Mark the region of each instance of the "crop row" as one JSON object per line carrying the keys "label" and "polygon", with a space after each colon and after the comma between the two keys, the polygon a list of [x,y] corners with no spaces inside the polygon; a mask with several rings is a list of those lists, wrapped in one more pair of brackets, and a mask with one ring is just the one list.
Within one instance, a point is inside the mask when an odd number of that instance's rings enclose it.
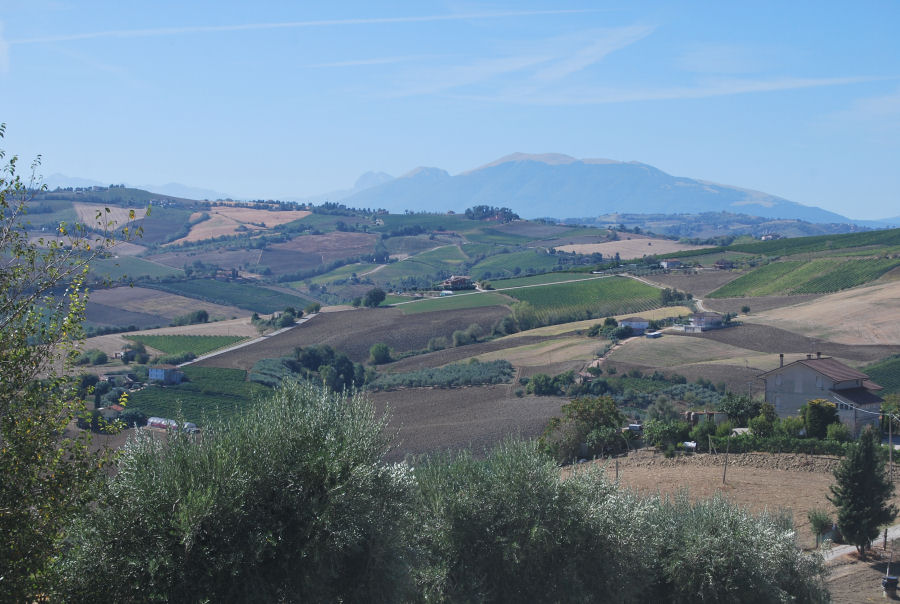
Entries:
{"label": "crop row", "polygon": [[134,336],[125,336],[125,338],[135,342],[139,342],[170,355],[185,353],[191,353],[198,356],[236,343],[245,339],[241,336],[217,335],[138,335]]}
{"label": "crop row", "polygon": [[728,283],[709,295],[714,298],[787,294],[830,293],[857,286],[874,280],[900,264],[900,260],[892,259],[860,260],[818,259],[807,262],[797,261],[776,262],[761,267]]}
{"label": "crop row", "polygon": [[282,310],[287,307],[303,307],[310,303],[308,299],[278,291],[246,283],[227,282],[208,279],[198,279],[177,282],[148,284],[148,286],[168,292],[223,305],[230,305],[261,313],[270,313]]}
{"label": "crop row", "polygon": [[643,307],[647,301],[652,301],[659,305],[659,289],[633,279],[622,277],[606,278],[510,290],[503,292],[517,299],[528,302],[537,310],[553,310],[572,307],[612,306],[636,304]]}

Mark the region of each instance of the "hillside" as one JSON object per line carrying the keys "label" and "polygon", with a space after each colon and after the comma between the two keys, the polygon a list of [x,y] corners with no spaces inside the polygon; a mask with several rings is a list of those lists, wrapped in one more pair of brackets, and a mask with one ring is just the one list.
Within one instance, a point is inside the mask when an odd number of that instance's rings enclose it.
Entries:
{"label": "hillside", "polygon": [[774,218],[797,219],[820,223],[851,222],[846,217],[814,207],[804,205],[761,192],[670,175],[648,164],[596,159],[579,159],[557,154],[532,155],[515,153],[470,171],[454,175],[438,168],[418,168],[398,178],[346,196],[341,200],[351,206],[385,208],[392,212],[460,210],[480,203],[517,208],[525,218],[552,216],[558,218],[598,215],[625,211],[644,213],[670,213],[729,212]]}

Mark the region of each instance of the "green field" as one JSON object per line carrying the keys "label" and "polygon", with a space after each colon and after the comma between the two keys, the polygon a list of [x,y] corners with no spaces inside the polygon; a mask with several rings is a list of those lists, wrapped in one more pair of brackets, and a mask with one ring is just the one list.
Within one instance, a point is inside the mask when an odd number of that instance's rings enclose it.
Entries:
{"label": "green field", "polygon": [[270,390],[264,386],[246,381],[246,374],[244,370],[188,366],[183,368],[187,381],[175,386],[149,386],[129,396],[128,408],[142,411],[149,416],[158,416],[176,419],[183,417],[187,420],[202,424],[206,418],[211,418],[217,414],[230,415],[251,403],[259,396],[267,394]]}
{"label": "green field", "polygon": [[895,355],[861,369],[872,379],[871,380],[885,389],[878,393],[882,396],[890,394],[900,394],[900,355]]}
{"label": "green field", "polygon": [[97,277],[103,279],[117,280],[125,278],[132,279],[143,277],[165,277],[185,274],[183,270],[170,267],[131,256],[122,256],[117,258],[96,259],[91,266],[91,272]]}
{"label": "green field", "polygon": [[540,316],[547,317],[558,315],[578,316],[583,315],[595,317],[645,311],[660,306],[660,294],[658,289],[630,278],[620,277],[611,277],[594,280],[509,290],[505,293],[519,300],[528,302],[533,306]]}
{"label": "green field", "polygon": [[498,293],[466,293],[443,297],[425,299],[397,306],[406,315],[430,312],[503,305],[510,303],[508,298]]}
{"label": "green field", "polygon": [[507,245],[521,245],[533,241],[534,237],[505,232],[496,228],[490,227],[483,227],[466,233],[466,238],[470,241],[478,243],[489,243]]}
{"label": "green field", "polygon": [[[372,270],[379,265],[372,263],[354,263],[339,267],[333,270],[311,278],[308,280],[312,283],[321,285],[330,283],[338,280],[351,278],[354,273],[358,275]],[[290,286],[296,286],[304,282],[295,282]]]}
{"label": "green field", "polygon": [[152,283],[145,286],[168,292],[223,305],[231,305],[261,313],[270,313],[282,310],[287,307],[303,308],[310,303],[309,299],[247,283],[219,281],[211,279],[198,279],[167,283]]}
{"label": "green field", "polygon": [[596,276],[586,273],[551,272],[533,276],[505,279],[499,279],[491,280],[492,288],[500,290],[505,288],[538,285],[551,283],[582,280],[597,278]]}
{"label": "green field", "polygon": [[123,336],[130,341],[139,342],[168,354],[192,353],[197,356],[228,346],[247,339],[241,336],[210,335],[134,335],[132,336]]}
{"label": "green field", "polygon": [[443,246],[408,258],[399,262],[389,264],[369,277],[376,283],[399,282],[405,277],[439,280],[441,273],[459,273],[459,267],[466,258],[457,246]]}
{"label": "green field", "polygon": [[847,289],[875,280],[888,271],[900,265],[900,259],[884,259],[854,260],[830,259],[816,259],[806,262],[797,260],[771,263],[758,268],[730,282],[708,295],[713,298],[820,293],[828,293]]}
{"label": "green field", "polygon": [[407,226],[419,226],[430,231],[466,231],[478,226],[478,222],[469,220],[463,215],[429,214],[392,214],[379,216],[383,221],[385,225],[372,228],[371,231],[388,232]]}
{"label": "green field", "polygon": [[558,260],[556,256],[539,250],[526,250],[522,251],[497,254],[487,257],[472,268],[471,275],[475,278],[482,278],[511,277],[515,275],[518,267],[520,273],[524,273],[531,269],[537,272],[543,272],[548,271],[557,266]]}
{"label": "green field", "polygon": [[785,256],[842,250],[854,248],[869,248],[874,253],[880,253],[882,248],[900,246],[900,229],[891,229],[835,235],[822,235],[735,244],[730,246],[693,250],[663,255],[658,258],[680,258],[704,256],[725,251],[740,252],[761,256]]}

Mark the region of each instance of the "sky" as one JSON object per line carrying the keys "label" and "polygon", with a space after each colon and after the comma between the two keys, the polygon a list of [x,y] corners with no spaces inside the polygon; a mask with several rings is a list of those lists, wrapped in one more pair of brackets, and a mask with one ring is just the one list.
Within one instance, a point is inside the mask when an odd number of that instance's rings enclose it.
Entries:
{"label": "sky", "polygon": [[382,171],[397,177],[419,166],[436,166],[456,175],[516,151],[645,162],[671,174],[755,189],[861,220],[900,216],[900,2],[612,2],[575,0],[487,2],[244,2],[0,0],[0,119],[8,128],[0,147],[29,161],[40,153],[44,175],[58,173],[112,183],[181,183],[247,199],[289,198],[349,188],[364,171]]}

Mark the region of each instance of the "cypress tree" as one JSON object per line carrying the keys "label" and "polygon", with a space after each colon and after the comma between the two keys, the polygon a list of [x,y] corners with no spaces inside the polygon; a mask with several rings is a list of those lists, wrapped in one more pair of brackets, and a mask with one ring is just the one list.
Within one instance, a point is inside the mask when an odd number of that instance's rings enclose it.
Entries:
{"label": "cypress tree", "polygon": [[836,483],[830,487],[831,495],[827,497],[838,509],[838,525],[846,540],[856,546],[860,556],[864,557],[868,546],[878,535],[880,527],[890,522],[896,517],[898,509],[889,502],[895,488],[885,476],[884,461],[878,450],[878,437],[875,430],[867,428],[862,434],[858,443],[852,447],[845,458],[834,472]]}

